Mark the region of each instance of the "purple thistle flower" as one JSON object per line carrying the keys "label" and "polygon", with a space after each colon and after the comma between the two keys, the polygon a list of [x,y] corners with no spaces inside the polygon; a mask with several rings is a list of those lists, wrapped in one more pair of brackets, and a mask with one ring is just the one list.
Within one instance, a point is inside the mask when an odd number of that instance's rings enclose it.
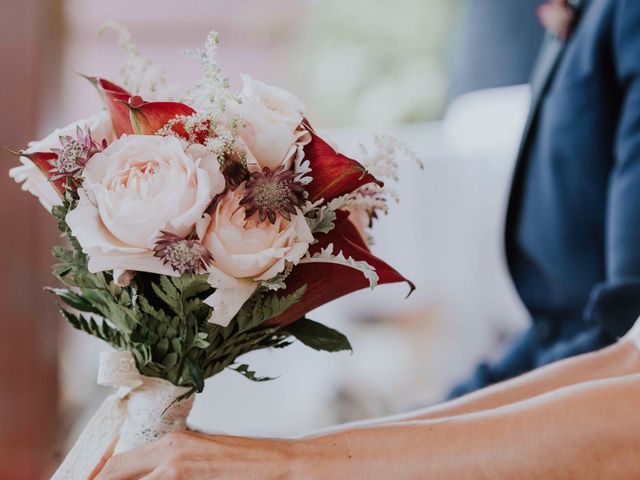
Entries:
{"label": "purple thistle flower", "polygon": [[303,203],[305,191],[303,185],[295,180],[295,173],[280,167],[273,172],[268,168],[264,168],[262,172],[253,172],[246,183],[246,194],[239,204],[244,205],[247,219],[257,211],[261,222],[267,218],[274,225],[277,212],[287,220],[291,220],[291,214],[296,214],[296,208]]}
{"label": "purple thistle flower", "polygon": [[53,181],[63,178],[70,178],[74,183],[80,181],[82,172],[86,164],[91,156],[101,150],[91,136],[91,132],[88,127],[85,134],[79,125],[76,129],[76,138],[69,135],[59,137],[61,148],[55,148],[50,150],[58,156],[49,162],[52,166],[50,179]]}
{"label": "purple thistle flower", "polygon": [[190,274],[198,274],[207,270],[212,264],[214,259],[211,253],[197,241],[184,238],[169,232],[161,231],[161,234],[155,245],[154,252],[155,256],[160,257],[165,265],[170,265],[177,272],[181,275]]}

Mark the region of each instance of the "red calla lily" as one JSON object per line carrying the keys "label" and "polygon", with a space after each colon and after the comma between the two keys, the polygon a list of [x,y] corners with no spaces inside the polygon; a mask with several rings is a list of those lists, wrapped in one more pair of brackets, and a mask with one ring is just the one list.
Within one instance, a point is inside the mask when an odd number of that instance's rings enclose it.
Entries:
{"label": "red calla lily", "polygon": [[131,96],[127,91],[113,83],[101,78],[91,77],[85,77],[96,87],[110,116],[114,131],[118,138],[124,134],[133,134],[134,132],[131,122],[127,102]]}
{"label": "red calla lily", "polygon": [[[19,155],[26,157],[30,160],[49,178],[51,177],[51,171],[55,167],[49,162],[58,158],[58,154],[51,152],[35,152],[29,153],[23,152],[19,152]],[[66,178],[59,178],[56,180],[52,180],[51,184],[60,195],[63,196],[65,192]]]}
{"label": "red calla lily", "polygon": [[339,196],[347,194],[368,183],[375,183],[383,187],[383,183],[367,172],[363,165],[356,161],[339,153],[315,133],[309,125],[305,124],[312,136],[311,142],[304,147],[305,158],[310,162],[313,180],[306,188],[311,202],[323,199],[327,202]]}
{"label": "red calla lily", "polygon": [[[185,104],[177,102],[145,102],[140,96],[134,96],[129,99],[127,106],[129,110],[131,122],[134,130],[137,134],[152,135],[166,125],[169,121],[178,116],[190,116],[196,113],[194,109]],[[190,136],[182,123],[177,123],[172,126],[172,130],[178,135],[183,138],[189,140]],[[207,131],[203,130],[195,133],[195,140],[200,143],[204,142],[207,136]]]}
{"label": "red calla lily", "polygon": [[[276,325],[285,326],[302,317],[311,310],[352,292],[369,287],[369,282],[360,271],[346,266],[328,263],[298,264],[286,280],[287,287],[284,294],[290,293],[307,284],[306,291],[302,299],[280,315],[269,321],[266,325]],[[351,257],[357,261],[365,261],[374,268],[379,277],[378,284],[407,282],[411,289],[409,294],[415,289],[415,285],[390,266],[372,254],[364,243],[354,224],[349,220],[347,212],[339,212],[335,228],[327,234],[321,234],[317,236],[318,242],[310,248],[311,255],[333,243],[335,253],[342,251],[346,258]]]}

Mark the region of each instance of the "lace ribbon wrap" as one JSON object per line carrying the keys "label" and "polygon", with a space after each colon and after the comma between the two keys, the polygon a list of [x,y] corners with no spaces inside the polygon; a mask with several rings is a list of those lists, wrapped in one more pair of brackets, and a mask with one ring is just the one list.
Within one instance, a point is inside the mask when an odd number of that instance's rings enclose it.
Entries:
{"label": "lace ribbon wrap", "polygon": [[186,430],[186,420],[194,401],[193,395],[187,399],[176,402],[177,398],[189,390],[185,387],[177,387],[166,380],[142,376],[137,369],[133,356],[128,352],[101,352],[98,384],[120,388],[118,393],[107,398],[90,421],[65,459],[53,476],[51,480],[82,480],[91,478],[98,464],[112,449],[115,454],[145,445],[169,433]]}

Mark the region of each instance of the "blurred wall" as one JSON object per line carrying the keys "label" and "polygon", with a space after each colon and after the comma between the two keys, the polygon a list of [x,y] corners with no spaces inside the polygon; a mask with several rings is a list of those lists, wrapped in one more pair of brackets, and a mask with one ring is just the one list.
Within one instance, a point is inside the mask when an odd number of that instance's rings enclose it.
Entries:
{"label": "blurred wall", "polygon": [[432,120],[441,116],[447,89],[446,54],[450,49],[454,22],[462,0],[403,0],[399,2],[384,0],[320,0],[315,3],[301,45],[299,64],[306,83],[305,96],[314,107],[314,117],[332,126],[373,125],[379,128],[404,123]]}
{"label": "blurred wall", "polygon": [[[1,276],[0,281],[0,480],[27,480],[42,478],[54,460],[54,446],[57,429],[57,332],[60,324],[53,301],[41,287],[50,283],[50,248],[56,237],[54,224],[38,202],[20,191],[7,176],[4,168],[0,177],[0,208],[3,233],[0,237]],[[57,66],[59,60],[60,10],[54,0],[3,0],[0,21],[0,62],[3,71],[0,81],[0,145],[16,149],[23,148],[28,140],[36,136],[39,111],[47,106],[51,98],[49,94],[59,88]],[[6,167],[17,163],[14,157],[2,150],[0,157]]]}
{"label": "blurred wall", "polygon": [[536,17],[536,9],[543,0],[467,0],[461,9],[457,23],[455,40],[450,51],[449,97],[453,99],[459,95],[477,90],[528,83],[536,57],[542,41],[544,30]]}

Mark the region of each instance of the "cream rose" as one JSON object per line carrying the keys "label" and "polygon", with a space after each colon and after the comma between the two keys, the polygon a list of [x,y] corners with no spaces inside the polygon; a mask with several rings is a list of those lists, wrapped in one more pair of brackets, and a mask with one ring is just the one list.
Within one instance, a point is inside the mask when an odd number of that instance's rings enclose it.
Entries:
{"label": "cream rose", "polygon": [[181,236],[189,235],[215,196],[224,190],[225,182],[216,159],[210,156],[202,145],[190,145],[175,137],[131,135],[121,137],[102,152],[92,156],[83,173],[84,180],[78,205],[67,217],[67,223],[89,257],[88,269],[92,272],[115,270],[121,276],[122,271],[140,271],[171,275],[176,275],[172,268],[153,255],[153,250],[161,230]]}
{"label": "cream rose", "polygon": [[205,301],[215,309],[211,322],[226,326],[255,290],[259,281],[270,279],[283,271],[287,262],[297,264],[307,251],[314,239],[305,218],[301,215],[292,215],[290,222],[278,215],[274,224],[268,221],[260,222],[257,213],[245,219],[245,208],[239,204],[245,193],[244,185],[233,191],[227,192],[216,204],[212,212],[199,224],[197,231],[202,243],[212,255],[214,259],[209,281],[218,290]]}
{"label": "cream rose", "polygon": [[[54,131],[42,140],[30,142],[25,153],[48,152],[52,149],[61,147],[60,136],[71,136],[75,138],[78,125],[83,129],[89,128],[96,143],[101,144],[104,139],[110,144],[115,138],[110,118],[105,110],[86,119],[78,121]],[[51,184],[46,175],[28,158],[23,156],[19,158],[22,165],[11,169],[8,174],[18,183],[22,183],[22,189],[36,196],[42,205],[50,211],[53,206],[61,203],[60,196]]]}
{"label": "cream rose", "polygon": [[[274,170],[289,160],[295,151],[292,147],[300,135],[297,129],[303,118],[304,106],[295,96],[280,88],[268,85],[247,75],[242,75],[243,89],[241,97],[243,103],[231,106],[235,112],[247,125],[237,131],[247,148],[249,165],[253,163],[260,168],[267,168]],[[285,166],[290,169],[290,164]]]}

